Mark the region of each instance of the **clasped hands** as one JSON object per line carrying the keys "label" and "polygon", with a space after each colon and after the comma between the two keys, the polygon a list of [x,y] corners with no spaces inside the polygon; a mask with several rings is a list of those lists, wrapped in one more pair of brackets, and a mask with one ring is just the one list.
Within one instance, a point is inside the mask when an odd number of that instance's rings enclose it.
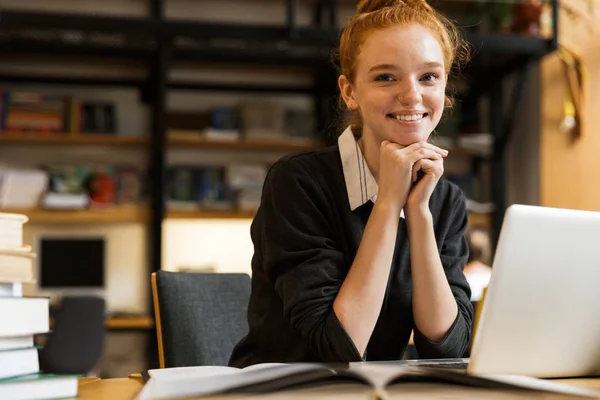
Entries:
{"label": "clasped hands", "polygon": [[379,166],[379,186],[378,201],[388,202],[405,210],[405,214],[409,215],[414,212],[429,212],[429,200],[437,183],[444,172],[443,160],[448,155],[448,151],[423,141],[414,143],[407,147],[385,140],[381,144]]}

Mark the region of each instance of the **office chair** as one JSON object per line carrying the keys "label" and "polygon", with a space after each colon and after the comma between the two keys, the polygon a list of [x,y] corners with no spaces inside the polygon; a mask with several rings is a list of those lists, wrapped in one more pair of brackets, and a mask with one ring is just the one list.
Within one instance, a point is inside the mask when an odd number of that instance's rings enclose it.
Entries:
{"label": "office chair", "polygon": [[234,346],[248,331],[247,310],[251,289],[251,278],[246,274],[196,273],[170,272],[162,270],[152,274],[152,288],[158,344],[160,368],[205,365],[227,365]]}
{"label": "office chair", "polygon": [[54,313],[54,322],[52,330],[39,354],[40,369],[45,373],[56,374],[74,374],[85,375],[96,365],[102,354],[105,331],[104,323],[105,311],[105,300],[95,297],[64,297]]}

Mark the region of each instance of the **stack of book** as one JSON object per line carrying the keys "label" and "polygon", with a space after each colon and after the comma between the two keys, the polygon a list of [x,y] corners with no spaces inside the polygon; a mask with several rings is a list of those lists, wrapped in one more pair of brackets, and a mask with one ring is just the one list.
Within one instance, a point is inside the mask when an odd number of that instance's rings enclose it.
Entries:
{"label": "stack of book", "polygon": [[35,282],[35,255],[29,246],[23,246],[23,226],[28,220],[26,216],[17,214],[0,213],[0,399],[49,399],[75,397],[78,391],[76,377],[46,374],[40,371],[38,349],[34,343],[34,335],[49,332],[49,298],[23,296],[23,284]]}

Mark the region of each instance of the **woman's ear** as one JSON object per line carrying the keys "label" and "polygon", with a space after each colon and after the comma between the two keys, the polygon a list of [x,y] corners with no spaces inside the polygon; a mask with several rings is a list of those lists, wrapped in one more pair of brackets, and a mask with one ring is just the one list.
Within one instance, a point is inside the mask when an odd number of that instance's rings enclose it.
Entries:
{"label": "woman's ear", "polygon": [[354,90],[352,84],[345,75],[340,75],[338,79],[338,84],[342,98],[346,105],[349,110],[356,110],[358,107],[354,94]]}

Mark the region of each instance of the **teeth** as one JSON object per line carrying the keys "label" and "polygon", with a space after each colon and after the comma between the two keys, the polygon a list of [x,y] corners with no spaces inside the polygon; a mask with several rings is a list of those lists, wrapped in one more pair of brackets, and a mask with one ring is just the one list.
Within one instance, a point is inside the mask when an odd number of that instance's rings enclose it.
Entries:
{"label": "teeth", "polygon": [[414,114],[410,115],[396,115],[396,117],[394,117],[398,120],[405,121],[414,121],[419,120],[423,118],[423,114]]}

